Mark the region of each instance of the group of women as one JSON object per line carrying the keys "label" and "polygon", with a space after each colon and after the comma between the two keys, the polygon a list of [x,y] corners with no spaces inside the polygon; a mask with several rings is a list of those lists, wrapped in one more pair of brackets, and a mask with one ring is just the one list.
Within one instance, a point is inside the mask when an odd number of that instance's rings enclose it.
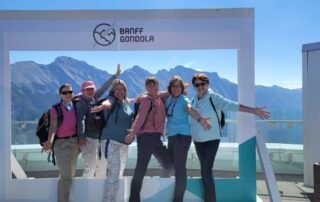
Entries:
{"label": "group of women", "polygon": [[[159,83],[155,77],[148,77],[145,81],[146,92],[133,101],[139,103],[137,115],[133,118],[133,112],[129,105],[132,100],[128,99],[126,83],[118,78],[113,81],[107,100],[90,111],[93,113],[103,110],[107,122],[101,136],[102,151],[104,151],[108,162],[108,168],[106,186],[103,201],[116,201],[117,190],[119,186],[119,178],[123,173],[128,153],[128,146],[136,137],[137,147],[137,161],[131,184],[129,202],[139,202],[141,188],[152,153],[163,167],[168,177],[174,170],[175,186],[172,202],[182,202],[186,187],[187,175],[186,164],[188,152],[192,139],[200,162],[202,180],[204,189],[204,202],[216,202],[215,185],[212,171],[215,158],[219,146],[221,132],[220,117],[221,111],[240,111],[254,114],[263,119],[269,118],[270,114],[261,107],[255,108],[246,106],[227,99],[212,90],[209,86],[210,82],[208,76],[202,73],[196,73],[192,78],[192,84],[197,93],[190,101],[186,94],[187,84],[183,82],[180,76],[173,76],[170,80],[166,92],[159,92]],[[51,128],[57,132],[57,139],[55,146],[55,151],[62,150],[64,146],[58,146],[60,141],[59,137],[64,135],[65,127],[74,128],[67,134],[74,134],[76,125],[73,117],[68,120],[66,115],[59,128]],[[63,107],[72,101],[72,91],[71,86],[62,86],[59,91]],[[70,162],[69,166],[70,176],[74,173],[75,155],[70,151],[77,150],[76,137],[61,140],[75,142],[74,148],[68,144]],[[60,172],[60,178],[59,183],[67,183],[70,188],[71,180],[63,180],[63,169],[59,163],[58,152],[57,159]],[[169,138],[167,147],[163,145],[161,138],[164,134]],[[57,189],[66,195],[68,191],[59,190],[59,184]],[[75,114],[74,109],[70,109],[70,113]],[[53,111],[52,119],[56,118]],[[216,110],[214,110],[212,103],[214,104]],[[165,119],[167,121],[165,130]]]}

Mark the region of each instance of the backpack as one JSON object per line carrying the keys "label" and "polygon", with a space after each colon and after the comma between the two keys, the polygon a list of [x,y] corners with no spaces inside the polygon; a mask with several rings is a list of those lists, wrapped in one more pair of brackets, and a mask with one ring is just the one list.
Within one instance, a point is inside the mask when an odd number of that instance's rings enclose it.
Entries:
{"label": "backpack", "polygon": [[[36,131],[36,135],[38,139],[40,145],[43,146],[44,142],[46,142],[47,141],[49,136],[50,118],[50,109],[49,109],[41,115],[41,118],[39,119]],[[57,112],[57,128],[59,128],[63,120],[63,113],[60,106],[60,103],[58,103],[54,105],[53,106]],[[56,165],[54,151],[52,147],[52,154],[50,152],[47,159],[50,164],[51,161],[54,166]],[[53,147],[55,140],[55,138],[54,138],[52,146]],[[50,160],[51,156],[52,156],[52,160]]]}
{"label": "backpack", "polygon": [[[49,109],[41,115],[41,118],[39,119],[36,131],[36,135],[38,139],[40,145],[43,146],[44,142],[45,142],[48,140],[50,123],[50,109]],[[60,107],[60,103],[58,103],[52,106],[57,110],[57,117],[58,121],[57,124],[57,128],[59,127],[63,120],[63,113]]]}
{"label": "backpack", "polygon": [[[138,113],[139,109],[141,103],[140,102],[138,103],[134,103],[134,107],[133,120],[132,122],[134,122],[134,120],[135,120]],[[146,117],[143,123],[141,128],[143,128],[146,122],[146,120],[150,113],[152,109],[153,104],[151,99],[149,97],[150,102],[150,106]]]}
{"label": "backpack", "polygon": [[[88,109],[86,117],[89,117],[90,111],[93,107],[101,105],[106,99],[106,98],[99,99],[94,105],[91,105],[87,100],[82,97],[82,94],[78,94],[74,96],[73,101],[73,105],[76,106],[76,103],[80,101],[85,103],[87,105]],[[105,117],[104,119],[104,114],[103,109],[102,111],[94,113],[93,115],[95,127],[97,131],[98,130],[99,130],[101,134],[103,128],[106,126]]]}
{"label": "backpack", "polygon": [[[102,131],[102,129],[106,127],[107,119],[105,119],[104,114],[104,110],[102,110],[102,111],[94,113],[94,122],[97,130],[100,130],[100,134]],[[102,104],[106,99],[107,98],[101,98],[103,99],[99,99],[96,103],[95,106],[98,106]],[[109,114],[108,116],[110,116]]]}

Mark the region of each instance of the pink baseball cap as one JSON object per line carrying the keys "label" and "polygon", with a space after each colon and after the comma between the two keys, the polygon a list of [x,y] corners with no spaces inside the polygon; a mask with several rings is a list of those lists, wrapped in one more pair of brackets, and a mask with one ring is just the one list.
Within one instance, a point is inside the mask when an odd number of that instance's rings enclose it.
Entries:
{"label": "pink baseball cap", "polygon": [[95,85],[93,81],[84,81],[83,83],[82,81],[81,88],[83,90],[90,88],[95,88]]}

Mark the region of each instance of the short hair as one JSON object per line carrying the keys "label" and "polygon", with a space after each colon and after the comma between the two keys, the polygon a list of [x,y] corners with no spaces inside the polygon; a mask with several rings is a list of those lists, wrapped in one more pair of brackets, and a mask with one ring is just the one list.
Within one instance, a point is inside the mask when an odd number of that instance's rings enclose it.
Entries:
{"label": "short hair", "polygon": [[62,84],[59,88],[59,94],[61,94],[61,93],[63,89],[63,88],[68,87],[72,89],[72,85],[68,83],[66,83]]}
{"label": "short hair", "polygon": [[193,75],[192,79],[192,83],[194,86],[195,80],[197,80],[198,79],[207,83],[208,85],[209,83],[209,79],[207,75],[203,73],[197,73]]}
{"label": "short hair", "polygon": [[120,79],[115,79],[112,83],[112,85],[109,91],[109,95],[111,96],[115,96],[115,92],[116,88],[118,85],[122,85],[124,89],[124,99],[127,99],[127,87],[124,81]]}
{"label": "short hair", "polygon": [[176,75],[177,76],[174,76],[171,78],[167,87],[167,89],[170,95],[171,93],[172,95],[172,91],[171,89],[175,82],[178,81],[180,86],[181,86],[181,93],[184,93],[185,87],[184,88],[184,83],[181,77]]}
{"label": "short hair", "polygon": [[157,84],[159,87],[159,83],[157,79],[155,78],[157,77],[151,76],[150,76],[146,78],[145,82],[145,86],[146,86],[151,83]]}

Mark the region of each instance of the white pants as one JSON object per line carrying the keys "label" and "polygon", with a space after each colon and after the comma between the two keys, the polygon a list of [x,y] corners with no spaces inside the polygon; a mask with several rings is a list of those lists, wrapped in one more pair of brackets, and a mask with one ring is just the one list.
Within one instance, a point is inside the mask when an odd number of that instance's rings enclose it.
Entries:
{"label": "white pants", "polygon": [[99,145],[99,140],[88,137],[86,137],[86,144],[80,147],[84,161],[84,169],[82,177],[88,178],[92,178],[94,177],[97,164],[97,153]]}
{"label": "white pants", "polygon": [[[103,202],[116,202],[117,190],[118,192],[119,184],[119,180],[123,175],[123,173],[125,166],[128,154],[128,145],[122,144],[115,141],[110,140],[108,148],[108,154],[107,158],[108,166],[107,177],[104,195]],[[102,141],[101,143],[101,147],[103,154],[105,150],[106,141]]]}

